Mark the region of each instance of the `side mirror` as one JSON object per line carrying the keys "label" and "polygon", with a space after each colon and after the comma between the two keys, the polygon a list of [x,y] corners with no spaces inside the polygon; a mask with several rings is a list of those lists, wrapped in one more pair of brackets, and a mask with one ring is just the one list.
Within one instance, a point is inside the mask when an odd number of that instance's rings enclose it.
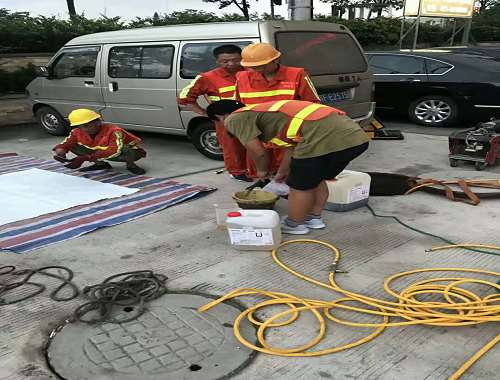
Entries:
{"label": "side mirror", "polygon": [[47,77],[47,79],[50,75],[49,74],[49,69],[45,66],[40,66],[36,68],[36,72],[37,76],[42,77]]}

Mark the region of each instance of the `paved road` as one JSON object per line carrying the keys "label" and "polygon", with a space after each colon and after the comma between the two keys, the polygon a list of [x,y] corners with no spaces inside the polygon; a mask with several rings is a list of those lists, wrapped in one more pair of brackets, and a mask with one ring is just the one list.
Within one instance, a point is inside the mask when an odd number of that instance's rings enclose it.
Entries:
{"label": "paved road", "polygon": [[393,129],[398,129],[405,133],[405,132],[439,136],[449,136],[453,132],[457,130],[469,128],[473,125],[471,124],[466,124],[459,126],[451,128],[439,127],[430,127],[414,124],[402,118],[399,118],[383,116],[380,119],[386,128]]}
{"label": "paved road", "polygon": [[[222,162],[212,160],[205,157],[199,153],[187,138],[180,136],[175,136],[152,133],[135,133],[143,139],[148,153],[148,157],[143,164],[150,175],[168,177],[203,170],[219,168],[223,166]],[[0,152],[21,152],[26,155],[31,155],[47,159],[52,157],[50,149],[44,154],[40,156],[40,146],[53,146],[62,141],[63,137],[51,136],[41,129],[36,123],[13,126],[6,126],[0,127]],[[122,169],[123,164],[115,163],[117,168]]]}
{"label": "paved road", "polygon": [[[215,170],[223,166],[222,162],[212,160],[205,157],[198,152],[187,138],[180,136],[176,136],[153,133],[136,132],[143,140],[148,153],[148,158],[140,163],[148,170],[148,175],[166,177],[176,177],[184,174],[207,170]],[[52,157],[50,149],[40,152],[40,147],[45,146],[50,147],[58,143],[63,138],[48,135],[36,123],[13,126],[0,126],[0,152],[15,152],[47,159]],[[385,127],[392,129],[399,129],[404,133],[412,133],[439,136],[447,136],[457,128],[437,128],[414,125],[404,120],[391,118],[382,118]],[[120,170],[124,169],[122,164],[116,162],[115,166]],[[447,144],[444,144],[442,153],[447,155]]]}

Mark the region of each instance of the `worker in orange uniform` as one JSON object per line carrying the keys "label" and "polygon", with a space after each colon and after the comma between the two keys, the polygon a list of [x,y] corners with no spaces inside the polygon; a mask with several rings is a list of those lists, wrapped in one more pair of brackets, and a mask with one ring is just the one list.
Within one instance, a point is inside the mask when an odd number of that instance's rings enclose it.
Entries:
{"label": "worker in orange uniform", "polygon": [[[237,73],[235,99],[247,105],[258,104],[271,101],[286,100],[302,100],[320,104],[320,99],[311,80],[303,68],[285,66],[279,63],[281,53],[268,43],[255,43],[243,48],[241,65],[248,70]],[[270,163],[270,172],[276,172],[280,165],[283,155],[283,150],[273,149],[272,159]],[[248,175],[253,178],[257,177],[255,166],[248,154],[247,157],[247,165]]]}
{"label": "worker in orange uniform", "polygon": [[[223,45],[214,49],[213,53],[215,57],[218,68],[198,75],[190,84],[181,91],[177,99],[179,105],[185,105],[194,112],[205,117],[207,112],[197,102],[198,97],[205,96],[209,103],[225,99],[233,99],[234,95],[236,79],[236,74],[245,69],[240,65],[241,57],[241,48],[235,45]],[[226,169],[233,178],[240,181],[249,182],[253,180],[246,175],[246,151],[242,144],[236,139],[229,135],[221,123],[215,121],[216,132],[219,143],[222,147],[224,162]]]}
{"label": "worker in orange uniform", "polygon": [[[134,174],[141,175],[145,173],[144,169],[135,164],[136,161],[146,156],[145,150],[139,147],[141,140],[140,138],[111,123],[103,123],[99,114],[89,109],[76,109],[71,112],[68,117],[70,124],[73,128],[70,134],[64,141],[53,148],[55,154],[54,159],[60,162],[67,163],[66,167],[72,169],[80,168],[86,161],[91,162],[94,164],[83,168],[79,171],[88,171],[109,169],[113,168],[106,160],[122,162],[125,162],[128,170]],[[69,161],[66,156],[69,151],[77,156]]]}

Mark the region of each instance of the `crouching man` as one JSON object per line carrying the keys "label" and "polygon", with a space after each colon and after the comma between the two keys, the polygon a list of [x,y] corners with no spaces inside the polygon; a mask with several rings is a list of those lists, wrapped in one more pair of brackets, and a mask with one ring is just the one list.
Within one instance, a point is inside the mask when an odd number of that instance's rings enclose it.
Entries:
{"label": "crouching man", "polygon": [[290,188],[288,200],[288,216],[282,221],[282,232],[299,235],[308,233],[310,229],[320,229],[326,227],[320,215],[330,194],[325,180],[333,179],[344,170],[351,161],[367,150],[369,139],[360,126],[341,111],[331,107],[306,101],[290,100],[276,101],[247,106],[232,100],[223,100],[212,104],[207,109],[208,116],[213,119],[223,120],[228,133],[239,139],[253,159],[256,165],[258,177],[262,179],[269,177],[269,169],[270,154],[266,147],[286,149],[284,158],[274,179],[279,182],[286,181]]}
{"label": "crouching man", "polygon": [[[55,154],[54,159],[64,163],[69,163],[65,166],[73,170],[81,167],[84,162],[89,161],[95,163],[93,165],[80,169],[82,171],[88,171],[110,169],[111,165],[104,160],[125,162],[128,170],[134,174],[141,175],[146,171],[134,162],[146,156],[146,152],[139,146],[141,139],[136,136],[113,124],[103,123],[99,114],[89,109],[76,109],[70,113],[68,117],[72,128],[70,135],[60,144],[56,145],[53,149]],[[68,152],[74,153],[77,157],[69,160],[65,157]]]}

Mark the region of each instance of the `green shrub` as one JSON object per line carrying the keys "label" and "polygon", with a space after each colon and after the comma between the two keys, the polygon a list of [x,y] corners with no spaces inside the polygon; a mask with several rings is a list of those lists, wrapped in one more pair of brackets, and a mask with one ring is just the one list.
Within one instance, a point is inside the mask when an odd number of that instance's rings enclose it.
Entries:
{"label": "green shrub", "polygon": [[27,67],[22,67],[17,70],[12,72],[8,72],[0,69],[0,94],[11,93],[21,93],[25,91],[25,87],[37,76],[36,67],[30,63]]}
{"label": "green shrub", "polygon": [[[156,13],[151,17],[145,18],[138,18],[127,23],[121,21],[120,17],[89,19],[82,15],[75,16],[70,19],[61,19],[41,16],[33,17],[26,12],[18,12],[12,13],[8,10],[0,8],[0,53],[25,52],[33,53],[38,52],[55,52],[68,41],[73,38],[85,34],[128,28],[132,28],[200,22],[212,22],[239,21],[245,18],[239,14],[226,14],[219,17],[213,13],[190,9],[160,15]],[[401,20],[397,18],[376,18],[368,20],[345,20],[323,15],[315,15],[317,21],[336,22],[346,25],[356,36],[365,50],[373,47],[388,49],[396,47],[399,39]],[[472,27],[472,40],[477,41],[500,41],[500,4],[484,11],[479,15],[474,16]],[[443,45],[451,35],[452,26],[450,21],[444,26],[423,22],[420,27],[419,42],[420,46],[436,46]],[[269,15],[265,14],[261,15],[251,14],[251,20],[268,19]],[[410,46],[412,38],[411,33],[404,42],[406,46]]]}

